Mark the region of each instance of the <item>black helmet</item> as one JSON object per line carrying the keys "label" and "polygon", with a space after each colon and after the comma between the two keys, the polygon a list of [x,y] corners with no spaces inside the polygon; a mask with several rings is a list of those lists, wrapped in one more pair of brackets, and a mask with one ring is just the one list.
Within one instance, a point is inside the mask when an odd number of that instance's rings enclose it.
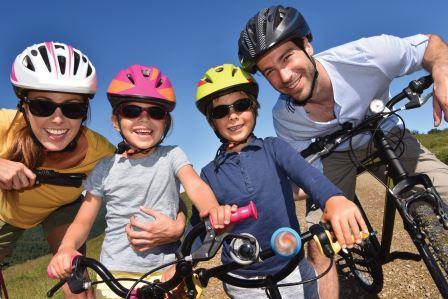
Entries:
{"label": "black helmet", "polygon": [[279,43],[293,39],[300,39],[307,37],[308,41],[312,41],[312,35],[309,26],[300,12],[294,8],[290,7],[284,7],[279,5],[262,10],[248,21],[245,28],[241,32],[238,44],[239,48],[238,53],[241,65],[245,69],[251,73],[256,73],[256,68],[255,66],[258,59],[265,53]]}

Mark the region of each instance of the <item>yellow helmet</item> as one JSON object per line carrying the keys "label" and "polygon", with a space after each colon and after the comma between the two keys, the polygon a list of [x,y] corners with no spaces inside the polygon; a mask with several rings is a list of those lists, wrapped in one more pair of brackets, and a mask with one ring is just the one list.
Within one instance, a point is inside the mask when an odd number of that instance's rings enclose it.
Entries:
{"label": "yellow helmet", "polygon": [[212,100],[223,95],[236,91],[244,91],[257,98],[258,94],[258,85],[254,78],[247,72],[241,68],[231,64],[224,64],[209,68],[202,79],[198,82],[196,96],[196,106],[205,116],[207,107]]}

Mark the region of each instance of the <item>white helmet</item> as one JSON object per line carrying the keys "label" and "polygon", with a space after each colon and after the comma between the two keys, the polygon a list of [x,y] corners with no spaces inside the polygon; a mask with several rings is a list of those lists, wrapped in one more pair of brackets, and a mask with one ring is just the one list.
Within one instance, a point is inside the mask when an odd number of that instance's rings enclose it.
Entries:
{"label": "white helmet", "polygon": [[39,90],[86,94],[92,99],[97,89],[97,81],[95,68],[87,57],[80,51],[64,43],[44,42],[45,43],[36,44],[27,48],[20,54],[16,58],[13,64],[10,76],[15,92],[19,98],[23,98],[24,95],[23,90]]}

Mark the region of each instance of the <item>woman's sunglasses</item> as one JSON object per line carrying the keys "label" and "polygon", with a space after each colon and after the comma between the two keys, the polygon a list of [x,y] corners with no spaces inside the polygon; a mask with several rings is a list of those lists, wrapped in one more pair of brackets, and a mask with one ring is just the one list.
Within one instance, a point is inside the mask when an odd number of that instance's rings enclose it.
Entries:
{"label": "woman's sunglasses", "polygon": [[118,113],[120,115],[126,118],[136,118],[140,116],[143,112],[144,110],[150,117],[151,118],[157,120],[161,120],[165,118],[167,116],[168,112],[164,109],[160,107],[156,106],[146,107],[146,108],[135,105],[124,105],[119,108]]}
{"label": "woman's sunglasses", "polygon": [[212,107],[211,114],[210,114],[213,119],[219,119],[224,117],[228,115],[230,111],[230,108],[232,108],[237,112],[243,112],[249,110],[252,105],[252,100],[248,98],[242,98],[244,99],[240,99],[229,105],[220,105],[213,108]]}
{"label": "woman's sunglasses", "polygon": [[88,110],[88,105],[84,103],[76,102],[69,102],[58,104],[51,101],[38,99],[24,99],[24,102],[27,104],[32,115],[39,117],[49,117],[54,113],[57,108],[60,108],[64,116],[71,119],[77,119],[86,118]]}

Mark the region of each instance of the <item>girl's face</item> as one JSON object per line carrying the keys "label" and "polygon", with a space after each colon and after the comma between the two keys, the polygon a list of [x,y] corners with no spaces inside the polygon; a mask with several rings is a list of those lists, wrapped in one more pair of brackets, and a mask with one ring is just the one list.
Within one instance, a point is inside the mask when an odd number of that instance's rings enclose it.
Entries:
{"label": "girl's face", "polygon": [[[133,146],[142,149],[149,149],[159,143],[163,136],[167,122],[168,113],[164,109],[157,105],[151,103],[129,102],[119,107],[117,112],[119,116],[121,127],[121,132],[129,143]],[[118,125],[118,119],[116,115],[112,115],[112,120],[117,131],[120,131],[120,127]]]}
{"label": "girl's face", "polygon": [[[218,118],[214,118],[212,113],[211,120],[215,128],[223,138],[232,143],[238,143],[246,141],[254,129],[255,123],[254,112],[253,114],[252,107],[253,103],[248,107],[247,102],[248,96],[243,92],[233,92],[217,98],[213,102],[212,109],[217,112],[219,111],[218,116],[221,116],[227,107],[228,113],[222,117]],[[235,105],[229,108],[228,105]],[[222,107],[217,108],[218,106]]]}
{"label": "girl's face", "polygon": [[[51,151],[62,151],[77,135],[80,129],[83,119],[87,113],[87,99],[80,95],[76,94],[44,91],[29,91],[25,104],[23,106],[33,132],[36,137],[46,150]],[[53,104],[61,105],[63,106],[56,106]]]}

